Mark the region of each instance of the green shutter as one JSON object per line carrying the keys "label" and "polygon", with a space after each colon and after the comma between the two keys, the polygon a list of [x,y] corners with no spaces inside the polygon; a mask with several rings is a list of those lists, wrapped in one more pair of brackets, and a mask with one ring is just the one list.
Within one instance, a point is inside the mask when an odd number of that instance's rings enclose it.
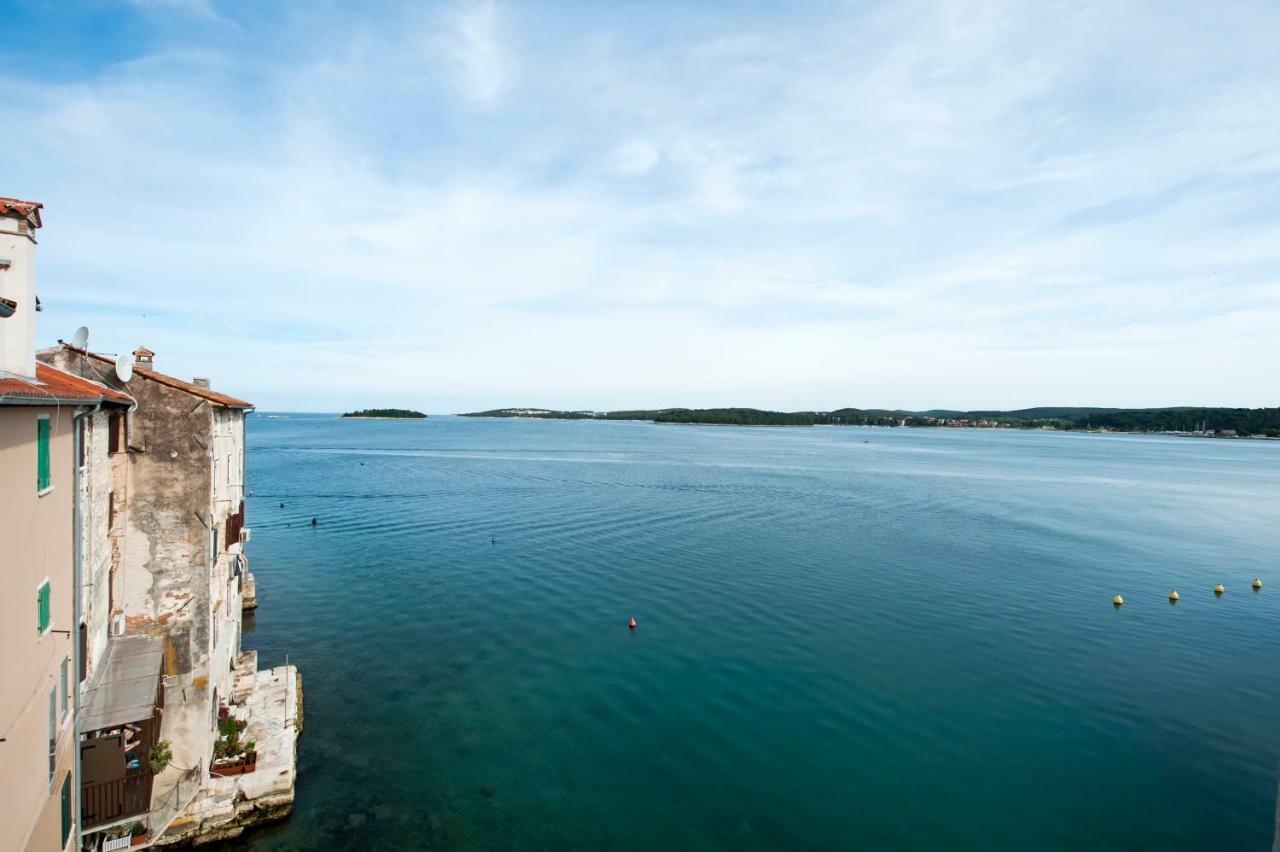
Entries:
{"label": "green shutter", "polygon": [[49,446],[50,434],[50,420],[46,417],[42,417],[37,420],[37,490],[42,491],[50,487],[50,450]]}
{"label": "green shutter", "polygon": [[65,718],[69,708],[69,668],[70,662],[68,658],[64,658],[61,667],[60,693],[62,718]]}
{"label": "green shutter", "polygon": [[72,826],[72,805],[71,774],[67,773],[62,786],[61,799],[61,818],[63,845],[65,847],[69,838]]}
{"label": "green shutter", "polygon": [[49,705],[49,782],[53,780],[56,768],[57,754],[56,750],[57,742],[57,698],[56,689],[50,691]]}
{"label": "green shutter", "polygon": [[38,633],[42,634],[49,628],[50,622],[50,586],[49,581],[47,581],[39,587],[37,596],[38,612]]}

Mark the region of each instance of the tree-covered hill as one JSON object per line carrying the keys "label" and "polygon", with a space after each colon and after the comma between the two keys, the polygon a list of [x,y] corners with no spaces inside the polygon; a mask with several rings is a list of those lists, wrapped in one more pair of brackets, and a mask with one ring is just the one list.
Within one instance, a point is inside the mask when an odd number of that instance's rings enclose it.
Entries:
{"label": "tree-covered hill", "polygon": [[340,416],[347,418],[405,419],[427,419],[428,415],[424,413],[411,410],[394,408],[385,408],[383,409],[368,409],[345,413]]}
{"label": "tree-covered hill", "polygon": [[736,407],[699,409],[679,408],[601,412],[522,408],[495,409],[461,416],[512,417],[560,419],[644,420],[658,423],[757,426],[808,426],[831,425],[984,427],[993,428],[1049,428],[1067,430],[1102,430],[1136,432],[1184,432],[1235,433],[1242,436],[1280,437],[1280,408],[1238,408],[1178,407],[1147,409],[1126,409],[1091,407],[1038,407],[1006,411],[994,410],[963,411],[938,409],[918,412],[897,410],[844,408],[826,412],[779,412],[749,408]]}

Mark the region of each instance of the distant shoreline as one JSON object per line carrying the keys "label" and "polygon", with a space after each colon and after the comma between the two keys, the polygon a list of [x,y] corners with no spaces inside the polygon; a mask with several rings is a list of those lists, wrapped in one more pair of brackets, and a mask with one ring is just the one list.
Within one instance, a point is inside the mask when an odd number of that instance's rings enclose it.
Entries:
{"label": "distant shoreline", "polygon": [[456,416],[502,419],[625,421],[664,424],[756,426],[870,426],[896,428],[968,428],[1147,434],[1224,439],[1261,438],[1280,439],[1280,408],[1244,409],[1240,408],[1178,407],[1151,409],[1044,407],[1006,411],[960,411],[942,410],[914,411],[846,408],[825,412],[809,411],[783,412],[746,408],[623,410],[618,411],[562,410],[522,407],[515,407],[460,414]]}

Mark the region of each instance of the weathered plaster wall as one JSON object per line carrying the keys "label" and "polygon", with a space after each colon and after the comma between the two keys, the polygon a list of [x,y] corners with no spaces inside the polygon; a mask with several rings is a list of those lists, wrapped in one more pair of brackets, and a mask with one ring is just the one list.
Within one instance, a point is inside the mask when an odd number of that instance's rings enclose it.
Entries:
{"label": "weathered plaster wall", "polygon": [[167,636],[166,673],[207,676],[211,642],[209,585],[213,540],[209,523],[211,476],[208,442],[211,426],[210,404],[187,393],[137,377],[128,386],[139,405],[131,416],[130,431],[131,487],[133,495],[128,514],[122,581],[128,633],[163,633]]}
{"label": "weathered plaster wall", "polygon": [[112,468],[108,450],[109,411],[103,410],[83,418],[84,464],[81,469],[80,488],[82,583],[82,620],[87,630],[87,645],[86,666],[87,678],[92,678],[106,650],[110,624],[112,548],[109,511],[113,486]]}
{"label": "weathered plaster wall", "polygon": [[212,669],[219,696],[229,696],[234,680],[234,662],[239,653],[243,612],[242,582],[236,575],[236,560],[244,547],[237,541],[226,541],[227,519],[241,509],[244,494],[243,481],[244,417],[241,411],[215,407],[212,418],[212,434],[210,448],[212,459],[211,499],[217,524],[220,546],[219,558],[210,581],[210,595],[214,602],[213,615],[215,633]]}

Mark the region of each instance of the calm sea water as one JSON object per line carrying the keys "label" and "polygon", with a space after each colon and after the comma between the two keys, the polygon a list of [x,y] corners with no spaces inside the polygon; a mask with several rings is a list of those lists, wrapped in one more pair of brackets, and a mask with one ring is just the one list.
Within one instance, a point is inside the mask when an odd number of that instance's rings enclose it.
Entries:
{"label": "calm sea water", "polygon": [[295,661],[304,673],[306,715],[296,812],[285,825],[250,835],[252,849],[1268,849],[1274,829],[1280,749],[1280,443],[965,430],[765,429],[433,418],[426,422],[354,421],[297,414],[286,420],[250,419],[248,452],[250,551],[262,605],[244,641],[268,664]]}

